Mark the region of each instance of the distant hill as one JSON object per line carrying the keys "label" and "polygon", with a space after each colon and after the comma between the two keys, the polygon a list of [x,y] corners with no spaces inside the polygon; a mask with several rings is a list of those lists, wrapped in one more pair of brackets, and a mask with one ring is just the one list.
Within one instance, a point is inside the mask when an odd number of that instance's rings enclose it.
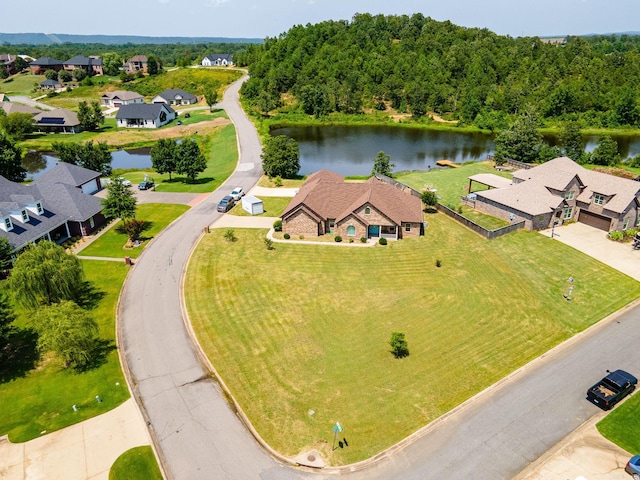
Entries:
{"label": "distant hill", "polygon": [[0,44],[5,45],[17,44],[40,45],[49,45],[69,43],[97,43],[110,45],[135,44],[171,44],[180,43],[185,44],[208,43],[262,43],[264,39],[252,38],[201,37],[164,37],[142,36],[120,35],[83,35],[61,34],[29,33],[0,33]]}

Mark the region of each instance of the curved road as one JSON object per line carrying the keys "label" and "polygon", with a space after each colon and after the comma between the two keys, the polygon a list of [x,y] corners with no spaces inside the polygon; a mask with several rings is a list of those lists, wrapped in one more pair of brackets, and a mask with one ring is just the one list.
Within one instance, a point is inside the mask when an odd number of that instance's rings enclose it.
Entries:
{"label": "curved road", "polygon": [[[254,128],[236,101],[241,82],[236,82],[226,91],[222,105],[236,125],[241,155],[237,170],[221,189],[193,208],[157,237],[138,260],[125,285],[119,311],[120,344],[135,396],[149,422],[150,430],[168,477],[172,479],[290,479],[331,477],[320,472],[316,475],[279,464],[259,446],[226,402],[222,393],[200,362],[185,328],[180,303],[180,280],[191,248],[205,227],[216,218],[215,205],[225,192],[238,184],[248,190],[260,176],[260,144]],[[634,308],[600,324],[539,359],[382,455],[376,461],[336,470],[352,479],[438,479],[445,478],[510,479],[600,410],[583,399],[586,388],[602,376],[605,368],[621,368],[640,373],[640,354],[637,347],[640,328],[640,309]]]}

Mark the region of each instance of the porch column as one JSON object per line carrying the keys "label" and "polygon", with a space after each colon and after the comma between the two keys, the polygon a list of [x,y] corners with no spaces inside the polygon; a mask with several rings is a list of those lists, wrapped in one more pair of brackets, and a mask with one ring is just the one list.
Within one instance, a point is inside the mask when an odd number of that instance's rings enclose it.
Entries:
{"label": "porch column", "polygon": [[68,224],[68,222],[65,222],[65,227],[67,235],[67,237],[70,237],[70,232]]}

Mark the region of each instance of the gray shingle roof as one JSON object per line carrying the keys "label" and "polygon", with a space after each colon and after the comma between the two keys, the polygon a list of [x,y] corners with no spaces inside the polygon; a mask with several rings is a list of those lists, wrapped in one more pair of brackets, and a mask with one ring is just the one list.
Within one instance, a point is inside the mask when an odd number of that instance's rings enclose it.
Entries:
{"label": "gray shingle roof", "polygon": [[180,89],[168,89],[157,95],[166,100],[173,100],[177,98],[177,97],[181,97],[182,99],[187,100],[193,101],[197,100],[196,96],[190,93]]}
{"label": "gray shingle roof", "polygon": [[34,61],[30,63],[30,65],[43,66],[63,65],[63,61],[59,60],[56,59],[51,57],[45,56],[46,57],[41,57]]}
{"label": "gray shingle roof", "polygon": [[109,99],[131,100],[139,98],[145,98],[137,92],[121,90],[117,90],[115,91],[107,92],[100,98]]}
{"label": "gray shingle roof", "polygon": [[100,199],[94,196],[85,194],[79,189],[71,185],[59,183],[49,184],[38,185],[38,188],[46,200],[47,208],[55,212],[66,219],[79,222],[86,221],[91,217],[101,212],[103,208]]}
{"label": "gray shingle roof", "polygon": [[116,116],[116,119],[148,119],[155,120],[159,115],[161,110],[165,109],[170,113],[175,113],[175,111],[169,106],[163,103],[145,104],[139,103],[141,104],[130,104],[121,106]]}
{"label": "gray shingle roof", "polygon": [[86,67],[95,65],[100,67],[102,64],[102,59],[98,57],[98,58],[89,57],[82,55],[77,55],[62,63],[65,65],[73,66],[73,65]]}
{"label": "gray shingle roof", "polygon": [[84,184],[100,177],[100,173],[72,164],[64,162],[59,162],[56,166],[41,175],[32,182],[33,185],[55,184],[60,183],[73,186],[74,187],[79,187]]}

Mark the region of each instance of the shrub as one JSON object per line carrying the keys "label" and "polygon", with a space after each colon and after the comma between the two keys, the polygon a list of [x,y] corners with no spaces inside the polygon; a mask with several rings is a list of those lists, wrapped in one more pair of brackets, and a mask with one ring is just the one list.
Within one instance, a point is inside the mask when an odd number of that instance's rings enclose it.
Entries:
{"label": "shrub", "polygon": [[129,240],[133,242],[134,241],[139,240],[142,233],[146,229],[146,224],[144,221],[135,219],[128,219],[123,222],[122,229],[128,236]]}
{"label": "shrub", "polygon": [[624,235],[622,232],[618,231],[613,231],[608,234],[610,240],[615,241],[621,241],[624,239]]}
{"label": "shrub", "polygon": [[625,237],[630,238],[634,238],[638,232],[638,230],[634,228],[632,228],[624,231],[624,233]]}
{"label": "shrub", "polygon": [[226,241],[230,242],[234,242],[238,239],[237,238],[235,235],[235,231],[232,229],[227,229],[223,235]]}
{"label": "shrub", "polygon": [[435,263],[435,266],[438,268],[440,268],[442,264],[442,263],[440,259],[437,259]]}
{"label": "shrub", "polygon": [[290,239],[290,235],[289,233],[285,233],[284,235],[284,239]]}
{"label": "shrub", "polygon": [[391,337],[389,343],[391,347],[391,353],[397,358],[403,358],[409,355],[408,344],[405,338],[405,334],[402,332],[392,332]]}
{"label": "shrub", "polygon": [[274,231],[279,232],[283,231],[282,230],[282,220],[278,219],[273,224]]}
{"label": "shrub", "polygon": [[425,208],[425,212],[431,214],[437,213],[437,208],[432,206],[429,206]]}
{"label": "shrub", "polygon": [[336,237],[335,235],[334,241],[338,243],[342,242],[342,237],[338,235]]}
{"label": "shrub", "polygon": [[379,240],[379,244],[382,245],[387,245],[387,242],[386,238],[382,237]]}
{"label": "shrub", "polygon": [[273,181],[273,182],[276,187],[280,187],[283,185],[283,181],[281,177],[280,176],[276,176]]}
{"label": "shrub", "polygon": [[350,238],[349,241],[349,243],[354,243],[354,239],[352,238]]}
{"label": "shrub", "polygon": [[299,239],[302,240],[304,239],[304,235],[299,235]]}
{"label": "shrub", "polygon": [[365,237],[361,237],[360,239],[361,243],[365,243],[367,242],[367,238]]}
{"label": "shrub", "polygon": [[273,242],[270,238],[265,237],[264,239],[264,243],[267,250],[272,250],[274,249]]}
{"label": "shrub", "polygon": [[463,208],[461,204],[460,206],[457,207],[457,212],[460,214],[464,213],[463,212]]}

